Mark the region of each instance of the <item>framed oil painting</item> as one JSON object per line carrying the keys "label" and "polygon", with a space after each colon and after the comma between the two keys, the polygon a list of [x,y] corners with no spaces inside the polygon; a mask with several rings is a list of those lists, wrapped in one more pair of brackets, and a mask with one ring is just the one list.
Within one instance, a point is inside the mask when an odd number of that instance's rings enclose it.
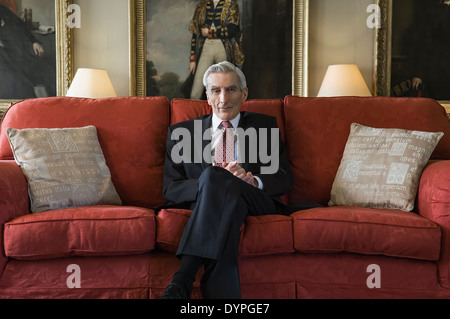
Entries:
{"label": "framed oil painting", "polygon": [[72,2],[68,0],[0,0],[0,71],[1,75],[0,84],[0,118],[11,103],[15,101],[28,98],[62,95],[67,89],[72,76],[71,30],[67,28],[66,23],[67,6]]}
{"label": "framed oil painting", "polygon": [[[307,58],[303,53],[307,47],[308,0],[236,0],[239,13],[239,29],[236,37],[244,57],[242,64],[238,63],[246,75],[250,94],[248,98],[282,98],[288,94],[302,95],[306,92],[307,80],[306,68]],[[186,84],[190,74],[192,44],[193,32],[189,29],[197,7],[203,0],[137,0],[133,12],[135,24],[133,30],[136,34],[130,39],[136,49],[133,68],[136,78],[136,93],[144,96],[162,95],[170,98],[191,98],[191,90]],[[218,1],[218,7],[225,11],[229,6],[227,1]],[[221,18],[226,19],[230,17],[230,11],[226,11]]]}
{"label": "framed oil painting", "polygon": [[377,95],[397,97],[406,96],[416,96],[429,97],[437,100],[450,112],[450,1],[444,0],[378,0],[381,11],[382,24],[376,35],[376,87]]}

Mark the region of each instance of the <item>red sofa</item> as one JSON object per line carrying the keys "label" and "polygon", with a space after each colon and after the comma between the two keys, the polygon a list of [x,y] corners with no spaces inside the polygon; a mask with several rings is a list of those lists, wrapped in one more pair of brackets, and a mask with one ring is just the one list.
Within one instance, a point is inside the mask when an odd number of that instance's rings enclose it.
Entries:
{"label": "red sofa", "polygon": [[[0,298],[158,298],[179,264],[174,254],[190,211],[181,209],[163,209],[156,216],[153,210],[166,202],[162,197],[162,182],[166,135],[169,124],[199,116],[210,111],[208,105],[202,101],[175,99],[171,103],[164,97],[125,97],[95,100],[63,97],[24,100],[10,107],[2,121],[0,135],[0,222],[2,226],[0,240]],[[243,298],[450,298],[450,123],[443,108],[435,100],[415,98],[305,98],[289,96],[282,100],[252,100],[245,102],[244,109],[276,116],[287,148],[295,180],[292,191],[283,198],[288,202],[308,201],[327,205],[352,122],[357,122],[368,126],[445,132],[421,177],[414,212],[354,207],[325,207],[298,211],[289,216],[272,215],[248,218],[243,226],[240,248],[240,273]],[[6,134],[7,128],[53,128],[76,127],[94,124],[116,189],[122,200],[122,206],[103,205],[64,209],[31,214],[26,179],[14,159]],[[201,298],[197,280],[192,297]],[[375,275],[380,287],[371,285]],[[73,287],[75,274],[80,285]]]}

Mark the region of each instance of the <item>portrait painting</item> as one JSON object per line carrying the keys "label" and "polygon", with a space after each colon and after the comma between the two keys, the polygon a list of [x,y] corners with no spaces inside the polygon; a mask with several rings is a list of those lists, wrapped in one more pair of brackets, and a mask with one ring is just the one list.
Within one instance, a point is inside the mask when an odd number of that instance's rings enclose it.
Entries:
{"label": "portrait painting", "polygon": [[[249,98],[279,98],[292,93],[292,40],[293,0],[220,0],[216,1],[194,0],[146,0],[145,6],[146,60],[146,96],[162,95],[170,98],[181,98],[204,99],[206,94],[199,92],[199,78],[196,74],[203,74],[208,65],[225,60],[231,61],[245,72],[249,89]],[[211,29],[211,23],[204,25],[206,14],[214,14],[213,19],[215,23],[213,29],[202,35],[202,28]],[[213,58],[206,59],[212,54]]]}
{"label": "portrait painting", "polygon": [[441,101],[450,101],[450,1],[446,0],[394,0],[392,4],[392,34],[390,92],[390,96],[398,97],[403,96],[410,96],[429,97]]}
{"label": "portrait painting", "polygon": [[13,100],[38,97],[55,96],[57,92],[56,85],[56,49],[55,26],[55,0],[0,0],[0,100]]}

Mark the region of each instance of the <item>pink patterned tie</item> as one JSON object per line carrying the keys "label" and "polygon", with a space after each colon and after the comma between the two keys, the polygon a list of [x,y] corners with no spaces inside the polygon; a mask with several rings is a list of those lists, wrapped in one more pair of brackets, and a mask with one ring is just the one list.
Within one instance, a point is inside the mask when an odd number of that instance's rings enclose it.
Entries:
{"label": "pink patterned tie", "polygon": [[220,127],[225,128],[221,138],[220,138],[215,150],[215,164],[220,166],[224,163],[229,163],[234,160],[235,155],[234,154],[235,149],[234,146],[234,134],[232,126],[229,121],[222,121]]}

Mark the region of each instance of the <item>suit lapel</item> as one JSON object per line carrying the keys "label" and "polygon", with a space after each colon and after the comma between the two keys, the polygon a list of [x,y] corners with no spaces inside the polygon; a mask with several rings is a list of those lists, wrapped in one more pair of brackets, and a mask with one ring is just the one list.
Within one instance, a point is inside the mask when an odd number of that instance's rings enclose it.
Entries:
{"label": "suit lapel", "polygon": [[[212,125],[212,114],[211,114],[202,120],[201,133],[202,146],[200,152],[202,153],[200,154],[201,158],[202,168],[205,169],[212,164],[207,162],[206,163],[204,156],[202,155],[207,154],[208,157],[211,153],[211,132],[210,130],[209,134],[204,135],[206,130],[210,129]],[[203,138],[205,135],[207,138]]]}
{"label": "suit lapel", "polygon": [[[255,127],[253,119],[248,117],[248,113],[244,111],[242,111],[240,120],[238,126],[245,131],[247,129],[251,127]],[[249,162],[249,147],[248,143],[245,143],[244,156],[243,158],[245,159],[244,163],[240,163],[246,172],[247,170],[248,172]]]}
{"label": "suit lapel", "polygon": [[253,127],[254,123],[253,119],[252,118],[248,116],[248,112],[244,111],[240,112],[241,115],[238,126],[244,129],[244,130],[250,127]]}

